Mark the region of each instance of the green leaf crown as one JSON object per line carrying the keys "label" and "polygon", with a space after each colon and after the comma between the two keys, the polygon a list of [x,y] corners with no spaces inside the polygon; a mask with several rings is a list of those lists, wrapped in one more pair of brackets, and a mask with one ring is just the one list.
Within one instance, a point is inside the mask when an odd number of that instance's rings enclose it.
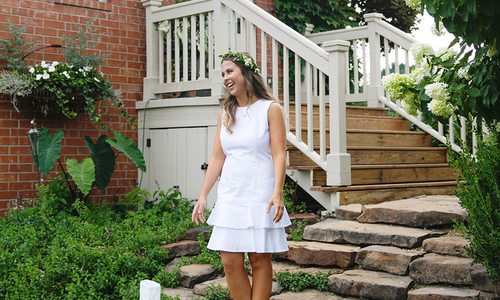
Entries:
{"label": "green leaf crown", "polygon": [[232,59],[232,61],[241,63],[253,72],[257,74],[258,74],[260,70],[259,69],[256,63],[253,58],[244,53],[233,51],[231,50],[219,56],[219,57],[223,59],[230,58]]}

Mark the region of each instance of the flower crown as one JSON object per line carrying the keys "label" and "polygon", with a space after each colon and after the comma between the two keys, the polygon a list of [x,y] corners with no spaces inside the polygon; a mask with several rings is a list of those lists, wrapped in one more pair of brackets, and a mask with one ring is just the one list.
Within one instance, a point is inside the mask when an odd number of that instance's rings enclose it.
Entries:
{"label": "flower crown", "polygon": [[219,57],[223,59],[230,58],[235,62],[238,62],[243,64],[253,72],[257,74],[260,72],[260,71],[257,65],[253,59],[247,55],[243,53],[234,51],[229,51],[224,54],[220,55]]}

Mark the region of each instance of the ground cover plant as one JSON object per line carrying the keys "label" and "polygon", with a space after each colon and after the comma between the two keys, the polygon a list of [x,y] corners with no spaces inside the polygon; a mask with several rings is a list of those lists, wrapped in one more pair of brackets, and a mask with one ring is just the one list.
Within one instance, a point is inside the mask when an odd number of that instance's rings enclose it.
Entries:
{"label": "ground cover plant", "polygon": [[154,202],[145,200],[143,196],[149,194],[144,191],[131,193],[128,198],[128,205],[119,210],[112,209],[112,205],[93,206],[78,199],[69,206],[64,200],[69,196],[69,191],[62,178],[57,178],[47,185],[39,185],[38,189],[39,199],[30,207],[11,211],[8,216],[0,220],[0,299],[137,299],[139,292],[139,282],[144,279],[150,279],[158,281],[165,276],[164,266],[169,259],[168,253],[161,247],[162,244],[178,241],[189,227],[193,226],[190,217],[192,207],[189,201],[181,196],[177,189],[155,194]]}

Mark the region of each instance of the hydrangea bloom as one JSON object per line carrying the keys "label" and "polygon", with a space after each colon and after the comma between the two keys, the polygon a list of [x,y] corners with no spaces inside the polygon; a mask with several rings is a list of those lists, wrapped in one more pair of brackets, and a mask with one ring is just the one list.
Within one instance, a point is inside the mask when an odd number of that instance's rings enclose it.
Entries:
{"label": "hydrangea bloom", "polygon": [[450,97],[449,93],[447,89],[448,85],[445,83],[440,82],[436,82],[425,86],[425,94],[434,100],[446,102],[448,101]]}
{"label": "hydrangea bloom", "polygon": [[470,66],[468,65],[462,68],[459,68],[457,71],[457,75],[459,78],[466,79],[470,79],[471,76],[470,75],[468,72],[469,72]]}
{"label": "hydrangea bloom", "polygon": [[420,65],[424,62],[424,57],[434,54],[434,50],[433,49],[430,45],[426,44],[415,44],[410,50],[414,58],[416,63]]}
{"label": "hydrangea bloom", "polygon": [[416,116],[417,114],[417,107],[415,101],[415,95],[411,93],[407,93],[407,94],[403,100],[401,102],[401,108],[407,112],[409,114],[413,116]]}
{"label": "hydrangea bloom", "polygon": [[447,117],[451,116],[454,111],[454,107],[451,104],[441,100],[433,99],[428,103],[427,107],[429,111],[435,115],[447,118]]}
{"label": "hydrangea bloom", "polygon": [[442,48],[437,51],[436,56],[442,57],[440,58],[444,61],[454,58],[457,56],[457,52],[454,50],[450,48]]}
{"label": "hydrangea bloom", "polygon": [[[422,79],[426,76],[430,76],[430,72],[429,72],[428,68],[424,67],[418,67],[420,68],[415,68],[410,74],[410,78],[416,83],[414,84],[419,84]],[[428,66],[427,63],[426,66]]]}
{"label": "hydrangea bloom", "polygon": [[391,97],[395,99],[403,99],[408,89],[414,86],[415,84],[414,80],[410,76],[406,74],[390,74],[382,78],[382,84]]}

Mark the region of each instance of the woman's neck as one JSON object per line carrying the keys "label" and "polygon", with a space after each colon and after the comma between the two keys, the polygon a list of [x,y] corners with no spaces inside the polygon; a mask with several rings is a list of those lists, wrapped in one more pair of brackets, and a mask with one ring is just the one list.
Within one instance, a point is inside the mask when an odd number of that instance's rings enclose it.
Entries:
{"label": "woman's neck", "polygon": [[255,96],[248,98],[245,96],[246,97],[242,97],[236,98],[238,103],[238,106],[241,107],[245,107],[249,106],[258,100],[257,99]]}

